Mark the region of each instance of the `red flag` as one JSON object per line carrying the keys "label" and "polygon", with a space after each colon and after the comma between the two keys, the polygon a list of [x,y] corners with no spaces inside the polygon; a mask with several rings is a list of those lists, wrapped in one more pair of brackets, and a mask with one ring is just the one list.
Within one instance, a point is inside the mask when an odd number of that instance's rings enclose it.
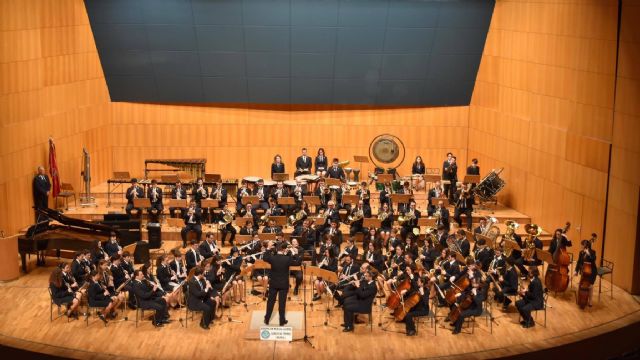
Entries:
{"label": "red flag", "polygon": [[52,191],[53,198],[57,197],[60,192],[60,185],[59,174],[57,165],[56,154],[55,146],[51,137],[49,140],[49,169],[51,177]]}

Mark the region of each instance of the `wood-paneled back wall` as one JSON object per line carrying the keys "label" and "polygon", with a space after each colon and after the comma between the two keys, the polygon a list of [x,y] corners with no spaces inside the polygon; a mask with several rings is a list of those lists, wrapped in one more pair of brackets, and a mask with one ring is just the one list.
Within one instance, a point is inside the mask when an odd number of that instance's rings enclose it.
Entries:
{"label": "wood-paneled back wall", "polygon": [[439,167],[449,150],[458,155],[458,161],[464,164],[466,160],[468,107],[340,110],[328,108],[308,107],[231,108],[196,106],[150,105],[146,104],[114,103],[113,108],[113,124],[111,137],[113,146],[113,170],[128,170],[133,174],[142,175],[145,158],[188,158],[201,157],[207,159],[207,173],[220,173],[225,177],[239,178],[249,175],[270,178],[270,166],[276,153],[283,157],[287,172],[293,175],[296,157],[300,155],[301,147],[307,147],[309,154],[315,156],[318,148],[323,146],[329,158],[338,157],[341,161],[350,159],[354,168],[353,155],[368,155],[369,143],[378,135],[387,133],[399,136],[406,148],[406,160],[398,170],[403,174],[409,174],[414,157],[420,153],[428,166]]}
{"label": "wood-paneled back wall", "polygon": [[108,137],[111,118],[111,106],[95,45],[82,0],[22,0],[0,2],[0,228],[8,235],[33,222],[31,180],[38,164],[48,165],[48,139],[51,135],[57,144],[58,163],[62,181],[72,183],[78,191],[81,187],[80,177],[82,149],[85,145],[93,157],[93,181],[97,183],[105,180],[111,171],[111,159],[110,142]]}

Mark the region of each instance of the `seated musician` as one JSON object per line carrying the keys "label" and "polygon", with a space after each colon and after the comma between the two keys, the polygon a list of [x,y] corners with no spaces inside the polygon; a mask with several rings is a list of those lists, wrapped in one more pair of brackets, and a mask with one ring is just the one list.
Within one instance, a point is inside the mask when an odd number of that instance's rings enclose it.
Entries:
{"label": "seated musician", "polygon": [[124,299],[112,295],[102,282],[103,273],[97,270],[93,270],[90,275],[90,284],[88,290],[88,295],[87,300],[90,307],[104,308],[104,310],[98,313],[99,318],[106,324],[108,322],[107,318],[111,319],[115,319],[117,315],[117,309],[124,301]]}
{"label": "seated musician", "polygon": [[[139,186],[136,178],[131,178],[131,186],[127,189],[126,193],[127,203],[125,210],[128,215],[131,215],[132,210],[134,207],[134,199],[140,198],[144,198],[144,193],[143,188]],[[140,215],[142,208],[136,208],[138,217]]]}
{"label": "seated musician", "polygon": [[[183,186],[183,185],[179,179],[175,185],[172,189],[171,194],[171,199],[182,199],[187,200],[187,190]],[[173,218],[177,217],[177,210],[180,210],[180,214],[182,215],[186,212],[186,208],[169,207],[170,216]]]}
{"label": "seated musician", "polygon": [[55,267],[49,278],[49,289],[50,289],[53,302],[58,306],[65,305],[67,309],[65,313],[66,316],[72,318],[78,318],[77,310],[79,306],[82,295],[79,291],[73,291],[69,284],[64,281],[61,267]]}
{"label": "seated musician", "polygon": [[87,266],[84,262],[85,253],[83,251],[79,251],[74,254],[74,259],[71,264],[71,273],[76,280],[79,286],[82,286],[86,280],[90,272],[90,266]]}
{"label": "seated musician", "polygon": [[432,205],[432,199],[434,199],[446,197],[445,192],[444,194],[444,189],[439,179],[435,183],[433,188],[429,190],[428,195],[428,212],[429,216],[433,216],[437,208],[437,206],[436,205]]}
{"label": "seated musician", "polygon": [[303,200],[306,195],[306,188],[302,182],[301,180],[296,180],[296,184],[291,191],[290,196],[294,197],[297,212],[300,209],[305,208],[301,205],[303,201]]}
{"label": "seated musician", "polygon": [[[533,253],[532,251],[532,256],[528,259],[524,259],[524,264],[528,265],[529,266],[538,266],[542,265],[542,260],[537,258],[537,254],[534,249]],[[530,236],[530,240],[528,240],[525,244],[525,248],[528,244],[532,243],[536,250],[537,249],[543,249],[543,244],[541,240],[535,234],[531,234]]]}
{"label": "seated musician", "polygon": [[437,247],[434,244],[432,238],[428,238],[424,241],[426,241],[426,245],[418,255],[419,260],[420,259],[423,266],[425,270],[429,271],[434,268],[435,262],[440,254]]}
{"label": "seated musician", "polygon": [[204,280],[212,286],[209,292],[208,290],[208,295],[215,305],[216,309],[223,307],[222,295],[221,293],[224,287],[224,268],[220,264],[220,258],[218,256],[204,260],[202,263],[203,272]]}
{"label": "seated musician", "polygon": [[296,171],[294,176],[297,177],[301,175],[305,175],[310,174],[312,166],[312,159],[307,154],[307,150],[306,148],[302,148],[302,152],[301,156],[297,157],[296,162]]}
{"label": "seated musician", "polygon": [[404,248],[401,244],[395,247],[395,250],[392,256],[388,258],[388,262],[386,272],[387,278],[386,283],[388,291],[397,282],[397,278],[405,271],[406,265],[405,259]]}
{"label": "seated musician", "polygon": [[541,310],[544,306],[544,294],[542,282],[539,278],[539,272],[538,268],[533,266],[528,269],[530,282],[526,291],[520,291],[519,295],[523,298],[516,301],[516,307],[522,318],[521,325],[525,328],[529,328],[535,326],[535,322],[530,314],[534,310]]}
{"label": "seated musician", "polygon": [[163,198],[163,193],[162,189],[157,186],[157,180],[153,179],[151,181],[151,186],[147,190],[147,196],[150,200],[151,207],[147,209],[147,211],[150,217],[149,222],[154,223],[159,223],[159,218],[164,208],[162,200]]}
{"label": "seated musician", "polygon": [[277,226],[276,225],[275,220],[271,219],[268,222],[267,226],[266,226],[263,228],[262,233],[267,233],[278,234],[282,233],[282,231],[281,227]]}
{"label": "seated musician", "polygon": [[[257,296],[262,295],[263,300],[265,300],[268,292],[268,286],[270,274],[270,269],[254,269],[251,274],[251,278],[255,281],[262,287],[263,291],[262,293],[252,288],[251,294]],[[247,259],[248,266],[253,266],[257,260],[263,260],[264,254],[267,249],[267,244],[262,242],[263,241],[258,241],[257,245],[248,251],[252,256]]]}
{"label": "seated musician", "polygon": [[437,226],[436,234],[436,238],[441,248],[446,248],[448,247],[447,240],[449,236],[448,231],[443,224]]}
{"label": "seated musician", "polygon": [[253,196],[257,196],[258,198],[259,203],[257,207],[258,209],[262,209],[266,211],[269,207],[269,202],[268,204],[269,196],[269,189],[264,185],[264,181],[261,179],[259,179],[256,187],[253,191]]}
{"label": "seated musician", "polygon": [[363,200],[359,199],[357,206],[352,209],[350,215],[351,219],[355,219],[351,223],[349,232],[350,236],[354,236],[356,233],[360,233],[365,234],[367,230],[363,227],[364,218],[371,218],[371,208],[364,204]]}
{"label": "seated musician", "polygon": [[377,218],[381,220],[381,227],[379,231],[389,233],[393,226],[394,217],[392,212],[390,211],[388,203],[383,203],[378,213]]}
{"label": "seated musician", "polygon": [[404,247],[404,252],[405,254],[409,254],[411,255],[413,259],[417,259],[418,257],[419,250],[416,242],[416,238],[414,234],[412,233],[406,237]]}
{"label": "seated musician", "polygon": [[502,303],[502,310],[506,312],[511,302],[508,296],[515,295],[518,293],[518,275],[511,259],[509,259],[505,262],[506,266],[503,271],[496,269],[490,269],[489,272],[495,280],[496,276],[500,286],[500,289],[494,288],[495,300],[500,303]]}
{"label": "seated musician", "polygon": [[182,254],[179,249],[171,249],[171,253],[173,256],[173,260],[170,261],[170,265],[171,269],[176,275],[178,279],[178,283],[184,281],[187,277],[188,273],[186,267],[184,263]]}
{"label": "seated musician", "polygon": [[[322,253],[322,259],[316,265],[322,269],[327,270],[333,272],[337,272],[338,265],[335,257],[333,248],[327,246]],[[322,294],[326,292],[328,285],[322,278],[317,278],[314,283],[315,293],[312,300],[316,301],[320,300]]]}
{"label": "seated musician", "polygon": [[91,253],[91,261],[94,267],[102,260],[106,260],[110,259],[108,254],[102,246],[102,242],[99,240],[94,240],[94,247],[92,252]]}
{"label": "seated musician", "polygon": [[480,218],[479,222],[479,226],[473,229],[474,234],[484,234],[488,229],[487,230],[487,225],[486,218]]}
{"label": "seated musician", "polygon": [[210,296],[210,292],[212,289],[210,282],[205,280],[202,267],[199,266],[194,269],[194,276],[188,281],[188,300],[187,305],[190,310],[199,311],[203,313],[200,323],[200,327],[206,330],[210,330],[209,326],[213,320],[213,315],[215,312],[215,303]]}
{"label": "seated musician", "polygon": [[415,160],[412,166],[412,175],[414,175],[412,178],[413,183],[413,187],[417,190],[424,190],[425,184],[424,177],[419,177],[424,175],[426,172],[426,168],[421,156],[417,155]]}
{"label": "seated musician", "polygon": [[382,252],[380,248],[376,248],[375,244],[373,242],[369,242],[366,250],[363,255],[363,260],[370,264],[378,273],[382,273],[385,267]]}
{"label": "seated musician", "polygon": [[414,281],[412,281],[412,285],[410,291],[405,295],[405,299],[417,293],[419,297],[418,303],[411,308],[406,314],[404,319],[407,336],[415,336],[416,332],[415,317],[427,316],[429,313],[429,298],[430,294],[429,285],[429,279],[425,277],[416,276]]}
{"label": "seated musician", "polygon": [[254,235],[253,221],[251,220],[247,220],[244,222],[244,226],[240,229],[239,234],[242,235]]}
{"label": "seated musician", "polygon": [[474,258],[478,260],[482,265],[481,267],[483,271],[488,271],[490,265],[495,256],[494,250],[490,247],[486,245],[486,239],[478,239],[475,244],[474,251]]}
{"label": "seated musician", "polygon": [[[411,189],[409,181],[405,181],[403,184],[402,188],[396,193],[401,194],[406,194],[411,195],[411,199],[413,199],[413,190]],[[401,212],[407,212],[409,204],[405,203],[401,203],[398,207],[398,211]]]}
{"label": "seated musician", "polygon": [[343,332],[351,332],[355,329],[353,323],[355,313],[371,313],[373,302],[377,293],[377,287],[370,270],[364,273],[364,281],[356,280],[354,281],[355,291],[355,295],[345,299],[343,307],[344,315],[344,328]]}
{"label": "seated musician", "polygon": [[245,283],[243,279],[240,275],[243,262],[243,258],[239,256],[240,254],[239,249],[234,246],[231,250],[228,258],[221,263],[225,268],[226,279],[227,281],[233,278],[231,282],[233,293],[234,301],[238,304],[245,301]]}
{"label": "seated musician", "polygon": [[84,295],[86,292],[86,290],[81,288],[80,284],[78,283],[72,274],[71,267],[72,266],[68,263],[62,263],[58,266],[62,269],[62,273],[63,279],[69,286],[74,292],[79,292]]}
{"label": "seated musician", "polygon": [[[291,266],[301,266],[303,261],[303,248],[299,244],[297,239],[293,238],[291,241],[291,245],[290,252],[292,256],[292,261]],[[299,292],[299,288],[302,283],[303,279],[303,275],[302,271],[298,270],[291,270],[289,274],[295,278],[295,284],[293,292],[293,296],[297,296]]]}
{"label": "seated musician", "polygon": [[156,292],[159,288],[158,284],[152,284],[146,280],[142,270],[134,270],[134,279],[132,282],[132,292],[137,299],[139,304],[142,309],[151,309],[155,310],[154,318],[152,322],[155,327],[161,327],[165,324],[170,323],[169,318],[168,306],[166,301],[164,298],[156,296]]}
{"label": "seated musician", "polygon": [[[234,214],[232,214],[227,203],[226,202],[222,208],[222,218],[219,224],[219,230],[222,237],[221,241],[223,247],[224,245],[228,234],[231,234],[229,240],[229,245],[234,246],[235,237],[237,233],[236,229],[233,225]],[[229,218],[231,221],[224,221],[225,217]]]}
{"label": "seated musician", "polygon": [[189,232],[195,232],[197,241],[200,242],[202,234],[202,227],[201,223],[202,219],[202,210],[198,207],[196,207],[196,202],[193,198],[190,202],[188,209],[183,216],[183,218],[185,225],[181,231],[181,236],[183,244],[182,248],[185,248],[187,244],[187,236]]}
{"label": "seated musician", "polygon": [[370,243],[375,244],[373,245],[377,248],[381,248],[385,246],[384,245],[382,241],[382,237],[377,232],[375,228],[376,227],[371,227],[370,229],[369,227],[367,234],[363,237],[362,242],[363,240],[363,250],[369,249],[368,248]]}
{"label": "seated musician", "polygon": [[266,210],[265,215],[272,216],[283,216],[284,212],[282,208],[277,204],[277,200],[273,199],[275,198],[271,198],[268,200],[269,206],[270,207]]}
{"label": "seated musician", "polygon": [[466,234],[464,230],[462,229],[458,229],[455,234],[455,242],[460,251],[461,255],[466,258],[470,255],[470,243],[468,239],[466,238]]}
{"label": "seated musician", "polygon": [[205,239],[199,246],[199,254],[206,259],[210,258],[220,253],[220,250],[217,245],[215,239],[215,234],[212,232],[207,232]]}
{"label": "seated musician", "polygon": [[467,222],[467,230],[471,231],[472,227],[472,218],[473,206],[474,200],[473,195],[470,191],[470,187],[468,183],[463,183],[460,191],[456,193],[456,197],[457,201],[455,206],[454,215],[454,219],[457,223],[459,227],[462,227],[462,222],[461,215],[464,214],[466,218]]}
{"label": "seated musician", "polygon": [[379,207],[381,207],[385,204],[387,204],[389,210],[393,213],[392,207],[392,203],[390,195],[393,193],[391,185],[388,181],[387,183],[384,184],[384,188],[380,191],[379,196]]}
{"label": "seated musician", "polygon": [[296,226],[292,233],[292,237],[300,237],[300,242],[305,251],[309,251],[313,249],[315,244],[317,241],[317,233],[313,225],[314,220],[309,219],[305,219],[300,225]]}
{"label": "seated musician", "polygon": [[122,255],[122,262],[121,266],[122,266],[124,270],[126,270],[129,275],[132,276],[133,274],[134,268],[133,259],[131,259],[131,255],[128,251],[124,251]]}
{"label": "seated musician", "polygon": [[278,202],[280,198],[289,196],[289,190],[286,186],[285,188],[283,181],[278,181],[275,188],[271,189],[270,198],[276,201],[276,203]]}
{"label": "seated musician", "polygon": [[355,286],[350,282],[357,279],[363,281],[365,272],[370,270],[370,263],[364,262],[360,267],[355,261],[355,259],[350,256],[346,256],[340,266],[338,266],[338,282],[334,287],[334,297],[337,301],[335,307],[339,307],[343,306],[344,300],[349,297],[354,295]]}
{"label": "seated musician", "polygon": [[173,292],[167,289],[164,289],[159,281],[154,275],[151,270],[151,261],[149,261],[140,268],[143,274],[145,279],[152,285],[156,284],[158,287],[155,292],[155,296],[163,298],[170,307],[176,308],[180,308],[180,300],[183,294],[180,288],[176,288]]}
{"label": "seated musician", "polygon": [[[513,260],[514,264],[518,269],[520,273],[520,275],[523,279],[529,277],[529,272],[525,264],[525,260],[522,255],[522,250],[513,248],[509,257]],[[525,245],[520,235],[514,232],[512,236],[513,236],[513,240],[517,243],[520,248],[523,249]]]}
{"label": "seated musician", "polygon": [[192,189],[192,200],[195,200],[196,205],[199,209],[201,206],[201,200],[203,199],[207,199],[209,196],[209,191],[204,182],[203,178],[199,177],[194,185]]}
{"label": "seated musician", "polygon": [[282,157],[278,154],[274,156],[274,160],[272,164],[271,165],[271,175],[272,181],[275,173],[285,173],[285,165],[282,161]]}
{"label": "seated musician", "polygon": [[[109,270],[113,278],[113,284],[115,289],[118,289],[130,279],[130,275],[122,265],[122,257],[117,254],[112,256],[110,261]],[[126,284],[123,290],[128,291]]]}
{"label": "seated musician", "polygon": [[477,316],[482,314],[483,308],[483,303],[486,299],[487,293],[487,286],[482,282],[480,278],[473,278],[471,289],[463,291],[462,295],[457,298],[456,306],[460,306],[459,302],[468,297],[471,297],[471,303],[466,309],[462,310],[456,320],[453,324],[454,328],[452,332],[455,335],[460,333],[465,319],[471,316]]}
{"label": "seated musician", "polygon": [[256,211],[251,203],[247,203],[244,208],[240,210],[240,216],[247,221],[251,221],[254,232],[256,232],[257,231],[259,227],[258,222],[258,217]]}
{"label": "seated musician", "polygon": [[114,279],[113,275],[109,272],[110,265],[109,261],[105,260],[101,260],[95,270],[101,273],[101,277],[100,281],[103,288],[109,290],[110,296],[117,297],[120,303],[125,302],[125,294],[122,292],[118,292],[116,288]]}
{"label": "seated musician", "polygon": [[198,241],[193,239],[190,244],[191,248],[187,251],[185,255],[186,265],[186,269],[187,273],[190,273],[191,269],[197,266],[199,266],[204,258],[199,252],[198,247]]}
{"label": "seated musician", "polygon": [[592,248],[590,239],[581,241],[582,249],[579,254],[579,257],[575,267],[575,275],[582,274],[583,268],[584,263],[587,262],[591,263],[592,269],[591,275],[588,279],[590,285],[589,288],[588,306],[592,307],[593,287],[596,280],[598,271],[597,272],[596,259],[596,252]]}
{"label": "seated musician", "polygon": [[323,148],[319,148],[317,152],[317,155],[315,159],[315,169],[316,175],[322,177],[326,177],[328,164],[328,161]]}
{"label": "seated musician", "polygon": [[330,187],[326,186],[326,182],[324,178],[320,178],[318,182],[317,186],[314,191],[314,195],[318,197],[321,203],[315,207],[318,212],[328,209],[328,203],[331,199],[331,192]]}
{"label": "seated musician", "polygon": [[449,250],[447,260],[442,262],[440,266],[444,272],[446,283],[440,288],[445,289],[451,287],[451,283],[462,274],[460,263],[456,259],[455,252]]}
{"label": "seated musician", "polygon": [[237,201],[236,202],[236,211],[238,212],[243,208],[242,199],[242,198],[246,196],[250,196],[252,193],[251,189],[248,188],[246,179],[241,181],[241,186],[238,188],[236,196]]}
{"label": "seated musician", "polygon": [[343,169],[339,165],[339,160],[338,158],[334,158],[332,162],[332,166],[327,170],[327,177],[329,178],[340,179],[344,179],[347,177],[346,176]]}
{"label": "seated musician", "polygon": [[402,224],[401,235],[402,238],[406,238],[408,234],[413,233],[413,229],[415,228],[419,229],[418,224],[418,220],[421,216],[421,212],[416,209],[416,204],[415,200],[411,199],[409,203],[409,208],[403,214],[404,217],[409,219]]}
{"label": "seated musician", "polygon": [[113,230],[110,234],[110,238],[108,242],[104,245],[104,249],[109,257],[111,257],[117,254],[121,255],[122,253],[122,248],[118,243],[116,234]]}
{"label": "seated musician", "polygon": [[338,257],[338,260],[340,260],[344,257],[350,256],[353,260],[357,259],[358,253],[358,249],[356,245],[355,244],[355,240],[353,237],[349,237],[348,239],[347,237],[347,244]]}
{"label": "seated musician", "polygon": [[434,216],[436,219],[436,226],[440,226],[440,225],[444,226],[445,230],[447,231],[451,230],[450,229],[449,210],[446,208],[443,201],[439,201],[437,209],[435,211]]}
{"label": "seated musician", "polygon": [[397,246],[402,246],[403,244],[402,240],[400,237],[400,231],[398,227],[392,229],[390,236],[387,242],[386,251],[387,249],[387,255],[391,255],[392,257],[395,253],[395,250]]}
{"label": "seated musician", "polygon": [[168,257],[164,255],[160,255],[156,260],[156,277],[159,283],[163,290],[167,292],[172,292],[178,287],[181,282],[177,275],[171,268]]}
{"label": "seated musician", "polygon": [[328,235],[332,240],[335,245],[339,247],[342,243],[343,239],[343,235],[341,230],[339,228],[339,222],[336,220],[332,220],[330,226],[324,230],[323,235]]}
{"label": "seated musician", "polygon": [[218,208],[224,208],[228,201],[228,194],[226,189],[224,189],[222,182],[217,182],[213,184],[212,192],[211,190],[210,197],[211,199],[218,200]]}

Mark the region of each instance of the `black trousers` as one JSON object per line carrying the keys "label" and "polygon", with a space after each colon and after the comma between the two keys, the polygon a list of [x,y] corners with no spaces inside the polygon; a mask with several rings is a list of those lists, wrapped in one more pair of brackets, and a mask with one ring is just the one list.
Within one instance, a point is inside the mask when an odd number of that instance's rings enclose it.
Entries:
{"label": "black trousers", "polygon": [[158,323],[163,320],[169,316],[168,311],[168,307],[166,302],[163,298],[154,299],[149,301],[145,301],[141,306],[142,309],[147,310],[155,310],[154,319],[154,323]]}
{"label": "black trousers", "polygon": [[188,308],[191,310],[203,312],[201,323],[206,326],[207,326],[212,322],[213,316],[215,312],[215,302],[212,301],[210,297],[205,301],[199,301]]}
{"label": "black trousers", "polygon": [[183,245],[186,245],[186,242],[188,233],[192,231],[196,233],[197,240],[200,242],[201,241],[202,231],[202,226],[199,224],[187,224],[182,228],[181,232],[181,236],[183,243]]}
{"label": "black trousers", "polygon": [[475,310],[463,310],[458,318],[454,324],[454,328],[456,331],[460,331],[464,322],[464,320],[468,317],[473,316],[477,316],[481,314],[481,310],[479,313],[478,311],[474,309]]}
{"label": "black trousers", "polygon": [[[133,203],[127,203],[126,207],[125,208],[125,212],[129,215],[131,215],[132,209],[134,209],[134,207]],[[140,217],[141,215],[142,208],[136,208],[137,212],[138,210],[137,216]]]}
{"label": "black trousers", "polygon": [[298,289],[303,280],[303,276],[302,271],[291,271],[290,274],[295,277],[295,288],[293,289]]}
{"label": "black trousers", "polygon": [[519,299],[521,300],[516,301],[516,307],[518,311],[523,319],[527,324],[533,323],[533,319],[531,315],[531,312],[536,309],[535,308],[533,304],[528,302],[523,299]]}
{"label": "black trousers", "polygon": [[357,233],[362,233],[365,235],[367,235],[368,229],[365,229],[362,225],[362,223],[358,223],[360,224],[352,225],[351,224],[350,228],[349,232],[350,236],[354,236]]}
{"label": "black trousers", "polygon": [[288,287],[284,288],[277,289],[270,285],[268,293],[267,307],[265,317],[265,321],[268,322],[271,318],[277,295],[278,301],[279,321],[282,325],[286,319],[285,317],[286,303],[288,291]]}
{"label": "black trousers", "polygon": [[231,234],[229,241],[230,244],[233,245],[237,231],[236,230],[231,224],[227,224],[221,231],[222,238],[221,241],[222,245],[224,245],[228,232],[229,233]]}
{"label": "black trousers", "polygon": [[155,223],[159,223],[159,218],[162,213],[163,209],[163,207],[162,203],[158,203],[156,204],[152,204],[151,208],[147,208],[147,211],[149,215],[149,222]]}
{"label": "black trousers", "polygon": [[415,323],[415,317],[426,316],[430,313],[428,309],[427,310],[423,310],[411,311],[407,313],[404,320],[406,329],[407,332],[414,331],[415,331],[416,328]]}
{"label": "black trousers", "polygon": [[472,228],[472,209],[468,209],[456,208],[454,212],[454,220],[458,223],[459,227],[462,227],[462,222],[461,215],[464,214],[466,215],[467,226],[467,230],[471,230]]}
{"label": "black trousers", "polygon": [[344,319],[345,328],[354,328],[354,318],[356,313],[367,313],[371,312],[371,308],[367,311],[363,311],[359,307],[359,302],[357,297],[351,296],[353,297],[346,298],[344,302],[343,308],[344,314]]}
{"label": "black trousers", "polygon": [[451,179],[450,184],[445,184],[443,185],[444,191],[444,195],[448,197],[450,200],[454,199],[455,192],[456,192],[457,183],[457,179]]}

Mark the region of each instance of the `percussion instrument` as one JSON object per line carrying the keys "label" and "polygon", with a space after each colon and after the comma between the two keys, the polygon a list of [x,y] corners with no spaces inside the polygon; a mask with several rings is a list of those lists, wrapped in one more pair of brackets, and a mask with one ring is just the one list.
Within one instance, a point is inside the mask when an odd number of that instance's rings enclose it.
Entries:
{"label": "percussion instrument", "polygon": [[491,173],[487,174],[475,188],[475,192],[481,199],[489,201],[493,197],[506,185],[506,182],[499,177],[499,174],[502,172],[503,168],[501,168],[497,171],[492,169]]}
{"label": "percussion instrument", "polygon": [[320,178],[319,176],[311,174],[307,174],[305,175],[301,175],[296,177],[295,180],[305,181],[310,182],[315,182],[319,180]]}
{"label": "percussion instrument", "polygon": [[256,183],[262,179],[261,177],[253,176],[248,176],[243,178],[244,181],[252,183]]}
{"label": "percussion instrument", "polygon": [[349,181],[351,178],[351,174],[353,170],[353,169],[349,167],[345,167],[344,170],[346,175],[346,179]]}
{"label": "percussion instrument", "polygon": [[355,169],[354,167],[353,171],[354,177],[354,181],[356,182],[360,181],[359,180],[360,169]]}
{"label": "percussion instrument", "polygon": [[[295,180],[285,180],[287,181],[283,181],[283,184],[287,186],[294,187],[297,185],[297,181]],[[300,184],[302,185],[306,185],[307,182],[305,181],[301,181]]]}

